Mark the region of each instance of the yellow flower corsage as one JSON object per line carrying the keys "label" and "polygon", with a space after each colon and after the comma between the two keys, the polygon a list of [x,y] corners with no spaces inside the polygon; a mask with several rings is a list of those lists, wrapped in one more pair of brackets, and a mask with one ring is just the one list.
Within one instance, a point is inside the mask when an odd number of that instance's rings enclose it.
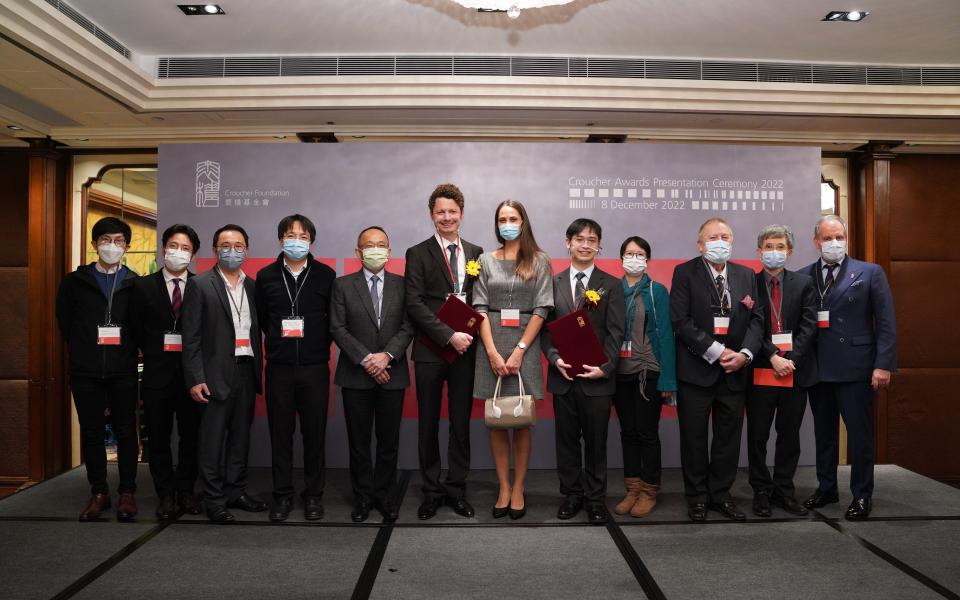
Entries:
{"label": "yellow flower corsage", "polygon": [[605,291],[603,288],[598,290],[588,289],[584,292],[583,303],[589,310],[596,310]]}
{"label": "yellow flower corsage", "polygon": [[475,260],[471,260],[466,263],[465,268],[466,275],[473,277],[479,276],[481,270],[481,266],[479,261]]}

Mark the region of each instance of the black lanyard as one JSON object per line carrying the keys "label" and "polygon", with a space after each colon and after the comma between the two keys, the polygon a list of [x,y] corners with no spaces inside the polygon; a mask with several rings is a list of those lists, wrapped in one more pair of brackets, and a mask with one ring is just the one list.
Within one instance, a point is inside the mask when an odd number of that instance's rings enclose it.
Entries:
{"label": "black lanyard", "polygon": [[725,276],[723,284],[724,290],[722,294],[717,290],[717,284],[713,274],[715,271],[704,258],[703,263],[706,269],[707,269],[706,274],[710,283],[711,288],[718,299],[717,307],[723,314],[722,316],[728,316],[732,311],[732,307],[728,307],[726,312],[723,313],[723,300],[729,293],[729,281]]}
{"label": "black lanyard", "polygon": [[[120,277],[122,266],[118,265],[117,269],[114,274],[114,279],[107,300],[107,305],[105,317],[105,324],[112,324],[112,304],[118,281]],[[106,273],[106,277],[109,277],[109,273]]]}
{"label": "black lanyard", "polygon": [[[823,274],[823,268],[828,268],[828,273],[832,272],[826,264],[821,265],[823,266],[818,267],[817,272],[815,275],[816,288],[820,298],[820,309],[825,310],[825,298],[831,288],[836,281],[836,275],[834,278],[826,287],[821,290]],[[838,264],[836,270],[839,273],[840,268]]]}
{"label": "black lanyard", "polygon": [[[302,272],[304,277],[302,282],[300,282],[298,277],[294,277],[296,294],[292,295],[287,282],[285,271],[287,271],[285,263],[281,268],[281,275],[288,298],[291,304],[291,316],[296,316],[296,304],[299,297],[300,293],[305,286],[306,280],[309,274],[309,264]],[[293,277],[292,273],[289,274]]]}
{"label": "black lanyard", "polygon": [[217,269],[224,281],[225,287],[231,303],[236,311],[238,320],[237,324],[239,327],[242,323],[242,316],[241,316],[245,295],[246,297],[245,290],[242,285],[244,280],[238,280],[237,286],[242,290],[239,307],[230,288],[228,280],[226,278],[220,270],[218,265]]}

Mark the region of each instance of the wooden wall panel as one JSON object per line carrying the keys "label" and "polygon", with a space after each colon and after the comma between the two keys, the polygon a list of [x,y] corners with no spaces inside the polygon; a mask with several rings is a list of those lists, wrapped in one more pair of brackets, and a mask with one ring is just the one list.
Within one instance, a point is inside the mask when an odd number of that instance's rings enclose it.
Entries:
{"label": "wooden wall panel", "polygon": [[28,376],[28,337],[27,306],[28,302],[27,281],[27,267],[0,267],[0,288],[7,300],[0,302],[0,350],[0,379],[13,379],[26,380]]}
{"label": "wooden wall panel", "polygon": [[956,449],[957,426],[960,421],[960,403],[957,398],[960,387],[960,369],[905,369],[896,374],[892,381],[888,406],[888,452],[892,462],[909,469],[941,479],[960,480],[960,463]]}
{"label": "wooden wall panel", "polygon": [[28,230],[26,225],[28,217],[27,188],[27,161],[26,154],[22,152],[18,153],[5,152],[0,154],[0,213],[0,267],[27,267],[27,242]]}
{"label": "wooden wall panel", "polygon": [[890,209],[893,226],[890,244],[891,260],[960,261],[960,246],[951,230],[954,224],[960,223],[960,190],[957,179],[960,174],[960,156],[900,156],[894,161],[891,176],[891,192]]}
{"label": "wooden wall panel", "polygon": [[[960,368],[960,356],[955,352],[945,351],[951,340],[960,340],[960,320],[957,316],[958,294],[960,290],[960,261],[944,262],[892,261],[890,279],[894,296],[897,321],[897,356],[899,368]],[[956,395],[960,399],[960,389]]]}
{"label": "wooden wall panel", "polygon": [[3,416],[0,420],[0,477],[24,477],[29,471],[29,419],[28,382],[24,380],[2,380],[0,384],[0,404]]}

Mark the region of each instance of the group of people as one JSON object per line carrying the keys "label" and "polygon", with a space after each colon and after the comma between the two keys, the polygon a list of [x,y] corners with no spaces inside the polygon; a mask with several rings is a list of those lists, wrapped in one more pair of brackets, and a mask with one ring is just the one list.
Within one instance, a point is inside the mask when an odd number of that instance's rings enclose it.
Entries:
{"label": "group of people", "polygon": [[[407,251],[403,277],[385,270],[392,253],[387,230],[373,224],[359,232],[355,253],[363,268],[341,277],[311,255],[317,229],[307,216],[292,214],[278,223],[279,256],[252,280],[241,270],[250,249],[248,235],[240,225],[223,225],[212,238],[216,267],[195,276],[188,267],[200,250],[199,236],[189,225],[175,224],[162,233],[163,267],[142,278],[121,263],[131,239],[130,226],[115,217],[100,219],[91,232],[99,260],[64,277],[57,298],[57,318],[69,352],[70,383],[80,422],[83,454],[92,495],[79,519],[96,520],[111,507],[103,438],[108,412],[117,438],[119,477],[117,518],[131,521],[136,515],[138,352],[143,354],[140,388],[160,520],[205,513],[214,524],[235,521],[232,510],[269,511],[270,521],[285,521],[294,507],[294,435],[298,420],[303,446],[302,509],[307,520],[322,519],[331,343],[340,349],[333,383],[341,388],[348,439],[353,522],[364,522],[375,509],[388,521],[396,520],[397,461],[404,392],[411,382],[407,348],[411,345],[418,409],[418,446],[423,498],[416,515],[426,521],[446,506],[464,518],[476,514],[466,495],[470,461],[470,418],[474,400],[522,394],[553,398],[560,502],[556,517],[567,520],[584,511],[589,523],[606,523],[608,421],[614,405],[620,424],[626,494],[613,510],[640,518],[655,509],[661,480],[660,416],[663,404],[677,405],[684,487],[690,520],[701,522],[712,509],[735,521],[746,519],[729,494],[737,472],[744,410],[754,514],[768,518],[774,506],[796,515],[837,501],[838,421],[842,414],[849,436],[852,501],[845,516],[857,520],[870,515],[873,486],[873,392],[888,383],[894,367],[895,327],[891,293],[883,270],[846,256],[846,223],[837,215],[819,218],[813,232],[820,259],[798,271],[785,269],[796,242],[790,228],[772,224],[758,233],[756,252],[764,267],[759,273],[729,261],[734,239],[729,224],[717,217],[705,221],[697,235],[698,256],[675,267],[670,291],[647,273],[653,250],[644,238],[630,235],[619,247],[624,275],[618,278],[597,267],[603,228],[591,218],[574,219],[564,234],[571,266],[554,276],[549,258],[538,246],[526,208],[514,199],[499,203],[492,217],[498,247],[490,253],[460,237],[465,200],[457,186],[443,183],[431,193],[427,205],[435,232]],[[499,485],[492,517],[522,519],[533,429],[488,430]],[[272,455],[273,498],[269,505],[248,492],[246,471],[255,395],[264,389]],[[585,310],[606,359],[602,364],[572,365],[554,343],[546,323]],[[808,397],[814,416],[818,489],[801,504],[796,498],[793,481],[801,450],[799,432]],[[484,316],[476,336],[450,328],[436,314],[453,295]],[[441,475],[440,422],[444,386],[448,400],[449,429],[446,473]],[[778,432],[773,472],[767,466],[766,448],[772,425]],[[170,439],[175,420],[179,439],[175,467]],[[453,349],[449,361],[436,348]],[[541,356],[549,363],[544,383]]]}

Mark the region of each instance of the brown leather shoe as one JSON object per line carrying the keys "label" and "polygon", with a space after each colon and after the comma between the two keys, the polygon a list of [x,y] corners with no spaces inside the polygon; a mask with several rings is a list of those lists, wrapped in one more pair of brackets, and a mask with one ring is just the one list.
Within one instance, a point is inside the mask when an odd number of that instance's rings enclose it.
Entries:
{"label": "brown leather shoe", "polygon": [[111,502],[109,494],[105,493],[101,494],[96,494],[91,497],[87,505],[80,514],[79,521],[92,521],[98,519],[103,512],[111,507]]}
{"label": "brown leather shoe", "polygon": [[626,496],[614,507],[615,514],[623,515],[630,512],[637,500],[640,492],[640,487],[641,479],[636,477],[626,477],[624,480],[626,492]]}
{"label": "brown leather shoe", "polygon": [[137,514],[138,510],[136,501],[133,493],[123,493],[119,495],[117,509],[117,517],[119,521],[132,521]]}
{"label": "brown leather shoe", "polygon": [[660,486],[640,481],[638,498],[630,512],[631,517],[642,517],[647,515],[656,507],[657,496]]}

